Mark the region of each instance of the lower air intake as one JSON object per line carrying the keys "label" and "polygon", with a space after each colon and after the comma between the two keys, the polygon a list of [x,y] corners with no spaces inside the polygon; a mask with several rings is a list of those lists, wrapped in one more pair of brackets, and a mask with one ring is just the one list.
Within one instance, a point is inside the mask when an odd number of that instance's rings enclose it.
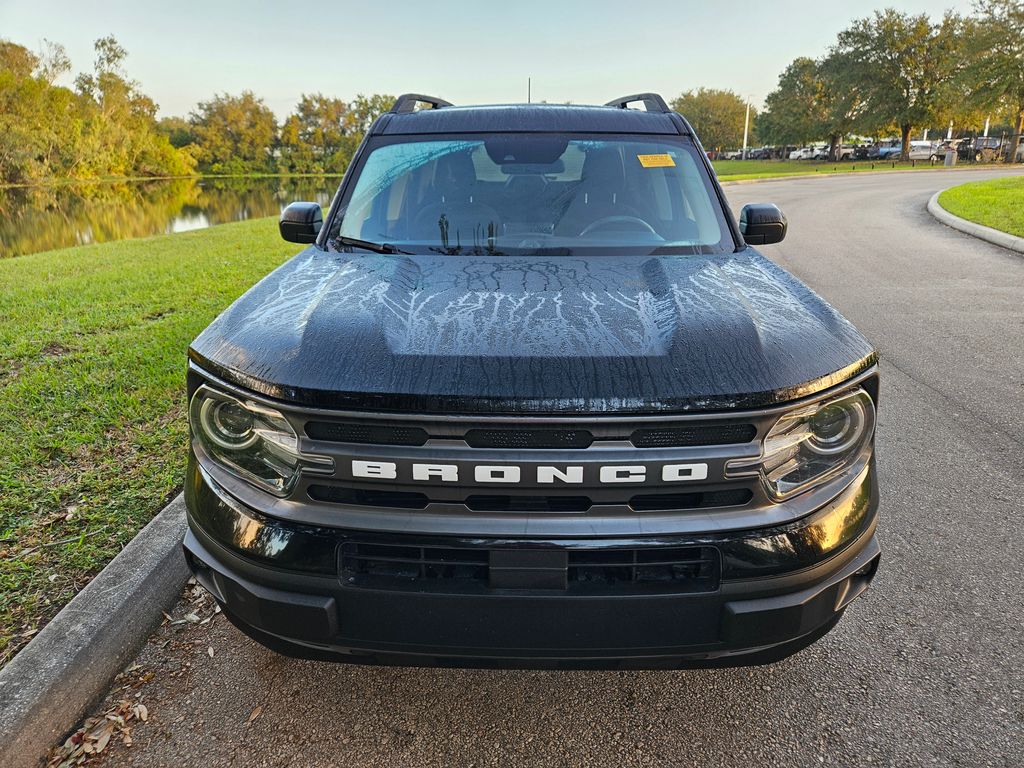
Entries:
{"label": "lower air intake", "polygon": [[[720,556],[715,546],[687,547],[605,548],[570,548],[555,550],[566,553],[565,592],[573,594],[665,593],[698,593],[718,590],[721,575]],[[453,593],[477,593],[490,591],[490,569],[494,560],[492,550],[485,547],[448,546],[437,544],[401,544],[349,541],[341,547],[340,570],[343,581],[350,587]],[[502,559],[506,568],[520,551],[526,564],[536,549],[502,549]]]}

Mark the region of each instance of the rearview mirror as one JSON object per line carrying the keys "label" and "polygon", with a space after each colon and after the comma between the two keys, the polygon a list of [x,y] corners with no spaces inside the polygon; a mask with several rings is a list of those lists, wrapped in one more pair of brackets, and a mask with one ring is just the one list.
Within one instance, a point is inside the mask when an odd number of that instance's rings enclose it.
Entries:
{"label": "rearview mirror", "polygon": [[308,244],[314,243],[323,225],[323,216],[321,207],[318,203],[310,202],[293,202],[287,206],[281,214],[279,222],[279,230],[282,238],[289,242]]}
{"label": "rearview mirror", "polygon": [[743,207],[740,216],[740,231],[748,245],[766,245],[781,242],[785,237],[788,225],[785,217],[778,207],[773,204],[748,204]]}

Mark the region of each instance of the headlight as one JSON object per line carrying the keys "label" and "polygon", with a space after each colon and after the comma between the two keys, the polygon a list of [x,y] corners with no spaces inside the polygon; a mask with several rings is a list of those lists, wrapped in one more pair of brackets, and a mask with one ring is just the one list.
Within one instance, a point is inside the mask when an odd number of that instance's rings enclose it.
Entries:
{"label": "headlight", "polygon": [[208,455],[215,461],[242,478],[275,495],[284,496],[291,491],[303,468],[325,471],[334,469],[331,458],[302,453],[298,449],[298,437],[280,411],[203,386],[198,389],[191,400],[189,414],[192,433]]}
{"label": "headlight", "polygon": [[782,415],[764,438],[761,457],[755,461],[745,460],[731,461],[727,466],[727,474],[734,477],[758,473],[770,495],[777,500],[782,500],[822,483],[856,464],[868,449],[874,431],[875,411],[873,401],[863,389],[858,388],[842,395]]}

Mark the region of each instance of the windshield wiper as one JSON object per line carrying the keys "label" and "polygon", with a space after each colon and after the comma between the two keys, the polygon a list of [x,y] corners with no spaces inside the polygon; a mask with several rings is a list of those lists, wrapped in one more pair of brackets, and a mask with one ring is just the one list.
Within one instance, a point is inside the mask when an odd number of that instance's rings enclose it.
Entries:
{"label": "windshield wiper", "polygon": [[404,251],[389,243],[380,243],[344,236],[339,236],[335,238],[335,242],[341,245],[358,248],[384,254],[401,254],[412,255],[408,252]]}

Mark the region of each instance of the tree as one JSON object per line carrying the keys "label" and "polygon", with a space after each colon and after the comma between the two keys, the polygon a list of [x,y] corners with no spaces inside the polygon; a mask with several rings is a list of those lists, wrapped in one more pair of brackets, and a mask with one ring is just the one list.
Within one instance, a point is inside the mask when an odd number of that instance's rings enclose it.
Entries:
{"label": "tree", "polygon": [[293,115],[289,116],[282,127],[280,140],[281,152],[279,167],[290,172],[322,173],[330,169],[332,160],[345,145],[345,139],[349,132],[348,105],[341,99],[327,97],[319,93],[311,95],[302,95]]}
{"label": "tree", "polygon": [[175,116],[161,118],[157,124],[157,128],[160,133],[167,137],[170,144],[176,148],[183,148],[196,143],[196,135],[190,122],[184,118]]}
{"label": "tree", "polygon": [[6,71],[17,77],[24,78],[32,76],[40,62],[39,56],[22,46],[9,41],[0,39],[0,71]]}
{"label": "tree", "polygon": [[969,62],[962,72],[961,80],[969,99],[981,108],[1009,112],[1012,133],[1007,159],[1012,160],[1024,126],[1024,4],[1019,0],[978,0],[976,7],[979,16],[968,38]]}
{"label": "tree", "polygon": [[390,110],[396,100],[395,96],[384,94],[373,94],[369,96],[359,94],[354,101],[349,104],[346,116],[346,126],[349,133],[361,136],[365,134],[378,117]]}
{"label": "tree", "polygon": [[324,167],[318,160],[314,153],[314,148],[304,140],[302,126],[300,118],[293,114],[288,117],[281,128],[279,139],[280,154],[277,163],[278,171],[286,173],[324,173]]}
{"label": "tree", "polygon": [[0,41],[0,181],[29,181],[49,177],[93,177],[99,175],[184,175],[194,168],[189,155],[176,150],[155,128],[156,105],[124,74],[123,63],[127,54],[112,36],[96,41],[95,71],[78,75],[74,91],[54,83],[71,66],[63,47],[44,40],[43,50],[37,54],[13,43]]}
{"label": "tree", "polygon": [[826,135],[829,118],[825,97],[825,87],[819,63],[808,57],[801,57],[794,60],[780,76],[777,88],[766,97],[765,104],[766,111],[758,117],[758,132],[763,139],[779,145],[805,145]]}
{"label": "tree", "polygon": [[196,137],[200,168],[216,173],[266,172],[273,170],[272,156],[277,135],[277,123],[272,111],[250,91],[244,91],[240,96],[218,95],[208,102],[201,102],[190,118]]}
{"label": "tree", "polygon": [[331,156],[341,147],[348,130],[347,120],[348,105],[340,99],[326,97],[319,93],[312,95],[302,95],[296,109],[300,139],[314,148],[315,155],[322,159]]}
{"label": "tree", "polygon": [[[715,150],[742,146],[746,115],[747,103],[738,95],[732,91],[701,88],[685,92],[672,102],[672,108],[686,117],[700,138],[706,149]],[[756,112],[752,107],[750,111],[751,127],[756,116]],[[749,141],[753,142],[752,134]]]}
{"label": "tree", "polygon": [[915,128],[940,123],[949,113],[953,102],[951,88],[953,77],[962,64],[962,18],[948,12],[939,24],[932,24],[927,15],[909,15],[890,8],[858,21],[841,33],[829,56],[838,91],[857,93],[860,102],[859,117],[860,126],[872,132],[896,124],[901,131],[903,160],[908,156],[911,131]]}

